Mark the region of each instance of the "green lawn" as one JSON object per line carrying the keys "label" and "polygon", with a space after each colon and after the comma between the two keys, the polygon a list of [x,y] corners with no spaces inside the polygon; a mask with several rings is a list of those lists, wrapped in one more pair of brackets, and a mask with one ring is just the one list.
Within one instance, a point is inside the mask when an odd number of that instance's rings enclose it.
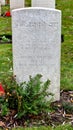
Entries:
{"label": "green lawn", "polygon": [[[1,15],[0,20],[0,35],[9,34],[13,33],[11,31],[11,17],[2,17]],[[1,11],[2,15],[4,15],[6,11],[9,11],[9,6],[2,6]]]}
{"label": "green lawn", "polygon": [[3,79],[4,81],[6,76],[7,78],[7,75],[11,75],[12,73],[11,69],[12,71],[12,48],[11,44],[1,44],[0,47],[0,81],[1,83]]}
{"label": "green lawn", "polygon": [[[61,53],[61,89],[69,90],[73,90],[73,0],[56,0],[56,8],[61,10],[62,12],[62,34],[64,34],[64,41],[61,46],[62,46]],[[12,74],[12,45],[10,44],[0,44],[0,82],[3,82],[1,81],[6,79],[5,78],[8,74]],[[3,34],[12,34],[11,29],[11,18],[4,17],[0,17],[0,35]],[[17,130],[71,130],[73,129],[70,125],[66,125],[64,126],[59,126],[55,128],[54,129],[49,127],[47,128],[43,127],[39,128],[20,128]],[[9,10],[9,6],[5,6],[7,7],[2,7],[2,11],[3,13],[7,10]],[[26,5],[28,5],[28,1],[26,1]],[[15,130],[17,129],[12,129]],[[30,3],[29,4],[30,6]]]}
{"label": "green lawn", "polygon": [[[47,127],[43,126],[39,127],[35,127],[31,128],[32,127],[28,128],[30,127],[25,128],[19,127],[11,129],[12,130],[73,130],[73,126],[69,125],[65,124],[67,125],[56,126],[58,127],[54,128],[49,126]],[[9,129],[4,129],[7,130]],[[2,130],[1,128],[0,130]]]}
{"label": "green lawn", "polygon": [[61,125],[63,126],[59,126],[55,128],[47,127],[43,127],[45,126],[40,127],[36,128],[38,127],[30,128],[22,128],[20,127],[16,129],[17,128],[11,129],[14,130],[73,130],[73,127],[70,125]]}
{"label": "green lawn", "polygon": [[62,34],[64,34],[64,42],[62,44],[61,59],[61,89],[72,90],[73,90],[73,4],[72,0],[63,0],[65,1],[61,0],[57,0],[57,6],[56,8],[61,10],[62,12]]}

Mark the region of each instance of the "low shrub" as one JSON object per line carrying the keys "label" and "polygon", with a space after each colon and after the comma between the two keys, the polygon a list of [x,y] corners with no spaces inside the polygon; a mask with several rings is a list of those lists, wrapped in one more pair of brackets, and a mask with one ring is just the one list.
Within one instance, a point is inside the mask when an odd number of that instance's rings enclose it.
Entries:
{"label": "low shrub", "polygon": [[44,83],[41,81],[42,75],[38,74],[36,76],[32,78],[30,75],[29,80],[30,81],[19,84],[18,85],[15,79],[15,77],[10,77],[10,76],[6,78],[4,82],[3,81],[5,92],[5,96],[1,97],[0,101],[1,107],[0,105],[2,113],[0,114],[5,115],[9,113],[7,112],[11,109],[15,109],[17,113],[17,117],[20,118],[23,116],[31,114],[37,115],[43,113],[41,112],[46,112],[50,111],[50,107],[51,101],[52,100],[47,101],[46,98],[50,96],[51,96],[51,100],[52,99],[53,94],[48,92],[48,88],[50,84],[50,81],[48,80],[45,82]]}

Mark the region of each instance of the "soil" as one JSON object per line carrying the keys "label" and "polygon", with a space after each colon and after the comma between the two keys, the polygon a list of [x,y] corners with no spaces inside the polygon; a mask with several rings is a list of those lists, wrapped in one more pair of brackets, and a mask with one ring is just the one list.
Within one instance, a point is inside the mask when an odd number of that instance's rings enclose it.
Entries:
{"label": "soil", "polygon": [[62,89],[60,96],[61,94],[60,98],[60,101],[53,102],[51,105],[53,109],[53,111],[49,113],[43,113],[37,116],[31,115],[27,115],[29,116],[22,117],[22,119],[17,119],[16,111],[14,110],[10,110],[10,112],[8,116],[5,116],[1,117],[0,115],[0,126],[1,128],[6,129],[6,128],[10,129],[14,127],[20,127],[18,126],[27,127],[38,126],[42,125],[47,126],[49,125],[55,127],[57,125],[66,124],[64,123],[69,123],[73,125],[73,91],[64,91]]}

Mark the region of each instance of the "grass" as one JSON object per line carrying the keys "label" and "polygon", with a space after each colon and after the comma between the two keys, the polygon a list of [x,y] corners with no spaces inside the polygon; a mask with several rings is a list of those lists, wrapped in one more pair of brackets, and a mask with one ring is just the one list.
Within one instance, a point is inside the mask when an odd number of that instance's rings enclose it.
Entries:
{"label": "grass", "polygon": [[61,0],[57,0],[57,9],[60,9],[62,12],[62,34],[64,34],[64,43],[62,43],[61,58],[61,89],[69,90],[73,90],[73,5],[72,0],[64,0],[66,1]]}
{"label": "grass", "polygon": [[25,0],[25,5],[26,7],[30,7],[31,5],[31,0]]}
{"label": "grass", "polygon": [[55,128],[51,128],[50,126],[48,127],[44,127],[46,126],[39,127],[27,128],[22,128],[22,127],[11,129],[14,130],[73,130],[73,127],[72,126],[67,124],[68,125],[64,125],[58,126]]}
{"label": "grass", "polygon": [[4,81],[6,76],[7,78],[7,75],[12,74],[12,70],[11,72],[12,68],[12,48],[11,44],[1,44],[0,47],[0,83],[3,79]]}
{"label": "grass", "polygon": [[[30,127],[24,128],[20,127],[11,129],[12,130],[73,130],[73,126],[69,125],[71,124],[65,124],[67,125],[62,125],[58,126],[55,128],[53,128],[49,126],[47,127],[43,126],[39,127],[35,127],[31,128],[32,127],[28,128]],[[0,130],[2,130],[1,128]],[[7,130],[8,130],[8,129],[7,128]]]}
{"label": "grass", "polygon": [[[0,35],[9,34],[13,33],[11,31],[11,17],[0,17]],[[2,6],[1,11],[2,15],[4,15],[6,11],[9,11],[9,6]]]}
{"label": "grass", "polygon": [[[73,0],[56,0],[57,5],[56,8],[62,10],[62,34],[64,34],[64,41],[61,46],[62,46],[61,55],[61,89],[69,90],[73,90]],[[1,44],[0,47],[0,80],[1,82],[3,78],[5,81],[5,77],[8,73],[11,74],[13,73],[11,71],[12,67],[12,45],[10,44]],[[11,34],[11,18],[4,17],[0,17],[0,35],[3,34]],[[62,126],[58,126],[55,128],[47,127],[31,128],[18,128],[18,130],[42,130],[40,129],[45,130],[72,130],[73,128],[71,125],[63,125],[65,126],[60,125]],[[5,6],[5,8],[3,5],[2,10],[3,14],[6,10],[9,10],[9,6]],[[27,0],[26,2],[26,6],[28,4]],[[28,7],[30,4],[29,2],[29,4]],[[15,130],[17,129],[12,129]]]}
{"label": "grass", "polygon": [[11,18],[6,18],[8,17],[4,18],[6,17],[0,17],[0,35],[11,34]]}

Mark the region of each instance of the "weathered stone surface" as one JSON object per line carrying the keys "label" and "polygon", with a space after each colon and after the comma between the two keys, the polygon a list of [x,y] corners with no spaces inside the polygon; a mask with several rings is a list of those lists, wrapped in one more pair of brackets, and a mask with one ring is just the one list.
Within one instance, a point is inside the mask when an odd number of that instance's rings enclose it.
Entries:
{"label": "weathered stone surface", "polygon": [[32,0],[32,7],[42,7],[55,8],[55,0]]}
{"label": "weathered stone surface", "polygon": [[13,9],[23,8],[24,6],[24,0],[10,0],[10,7],[11,11]]}
{"label": "weathered stone surface", "polygon": [[43,75],[43,79],[42,80],[44,81],[48,79],[50,79],[51,83],[49,88],[50,92],[54,93],[54,100],[59,100],[60,96],[60,61],[61,43],[61,13],[59,10],[43,8],[32,7],[34,8],[17,9],[12,11],[12,25],[13,43],[13,67],[14,75],[16,75],[16,78],[18,82],[28,81],[29,77],[29,75],[34,76],[37,74],[41,74]]}
{"label": "weathered stone surface", "polygon": [[1,5],[5,5],[5,0],[0,0]]}

